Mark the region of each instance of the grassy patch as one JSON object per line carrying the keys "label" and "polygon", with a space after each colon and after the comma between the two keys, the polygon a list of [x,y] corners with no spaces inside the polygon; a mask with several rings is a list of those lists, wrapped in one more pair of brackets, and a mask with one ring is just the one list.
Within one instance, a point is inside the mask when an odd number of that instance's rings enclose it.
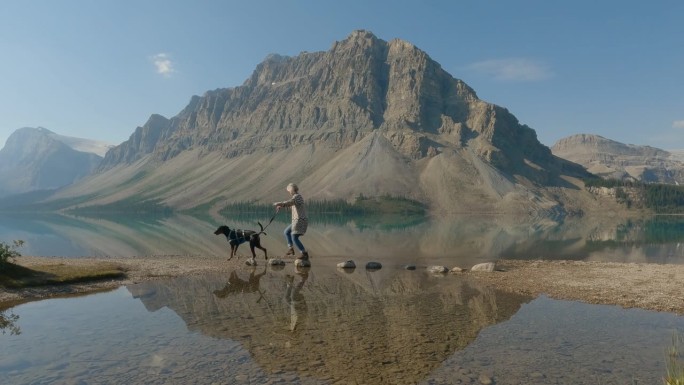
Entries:
{"label": "grassy patch", "polygon": [[100,263],[84,265],[70,265],[61,263],[38,265],[29,268],[15,264],[9,263],[3,265],[0,269],[0,285],[9,288],[17,288],[89,282],[107,279],[116,279],[125,277],[125,271],[119,266],[113,263],[101,262]]}
{"label": "grassy patch", "polygon": [[668,351],[666,364],[667,368],[666,375],[664,379],[664,385],[684,385],[684,364],[682,361],[682,353],[680,348],[682,343],[683,338],[681,334],[677,333],[674,333],[672,339],[672,345]]}

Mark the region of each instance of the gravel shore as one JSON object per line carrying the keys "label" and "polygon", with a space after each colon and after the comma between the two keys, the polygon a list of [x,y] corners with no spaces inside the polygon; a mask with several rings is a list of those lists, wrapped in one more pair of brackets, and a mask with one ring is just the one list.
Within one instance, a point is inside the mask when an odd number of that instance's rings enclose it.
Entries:
{"label": "gravel shore", "polygon": [[[533,296],[544,294],[555,299],[574,300],[596,304],[618,305],[627,308],[638,308],[684,314],[684,295],[681,290],[681,284],[684,280],[684,265],[635,264],[573,261],[537,261],[503,260],[497,262],[497,271],[491,273],[479,272],[461,273],[494,288]],[[225,258],[208,257],[162,256],[123,258],[77,258],[35,257],[21,256],[17,262],[26,267],[50,263],[74,265],[96,264],[106,262],[119,264],[126,272],[127,278],[120,280],[112,280],[87,283],[0,291],[0,309],[22,302],[54,297],[83,294],[116,288],[123,285],[156,278],[200,274],[208,271],[217,272],[233,270],[239,264],[244,264],[244,259],[227,262]],[[319,262],[335,264],[340,261],[324,259]]]}

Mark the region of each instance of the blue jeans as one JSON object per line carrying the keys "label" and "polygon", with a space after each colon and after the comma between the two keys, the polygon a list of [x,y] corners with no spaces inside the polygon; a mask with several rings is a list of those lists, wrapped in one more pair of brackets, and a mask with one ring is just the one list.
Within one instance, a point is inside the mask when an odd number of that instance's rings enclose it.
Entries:
{"label": "blue jeans", "polygon": [[290,225],[285,229],[284,234],[288,244],[288,247],[291,247],[294,243],[297,247],[302,253],[306,251],[304,246],[298,238],[302,235],[300,234],[292,234],[292,225]]}

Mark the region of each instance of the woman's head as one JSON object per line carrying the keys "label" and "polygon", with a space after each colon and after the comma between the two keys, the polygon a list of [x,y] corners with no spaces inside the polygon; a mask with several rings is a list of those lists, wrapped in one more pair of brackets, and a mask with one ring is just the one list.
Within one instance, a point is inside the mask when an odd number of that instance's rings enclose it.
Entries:
{"label": "woman's head", "polygon": [[293,183],[289,183],[286,188],[287,190],[290,194],[294,194],[294,193],[298,192],[298,187],[297,185]]}

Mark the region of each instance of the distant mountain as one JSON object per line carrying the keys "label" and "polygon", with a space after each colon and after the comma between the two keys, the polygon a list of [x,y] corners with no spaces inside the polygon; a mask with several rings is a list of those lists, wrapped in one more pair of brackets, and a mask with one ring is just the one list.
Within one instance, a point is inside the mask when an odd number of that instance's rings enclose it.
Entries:
{"label": "distant mountain", "polygon": [[674,184],[684,183],[684,164],[679,156],[664,150],[648,146],[641,146],[621,143],[596,135],[580,134],[560,139],[551,149],[554,155],[582,165],[590,172],[605,178]]}
{"label": "distant mountain", "polygon": [[679,149],[675,150],[669,149],[671,150],[667,150],[671,155],[671,157],[672,159],[684,162],[684,151],[683,149]]}
{"label": "distant mountain", "polygon": [[[54,199],[83,197],[83,204],[104,204],[126,199],[157,200],[176,208],[189,208],[204,204],[220,205],[230,201],[267,201],[282,200],[287,182],[298,182],[307,199],[352,199],[361,194],[366,196],[393,195],[418,200],[441,212],[496,212],[558,214],[572,210],[585,200],[579,179],[590,175],[583,167],[559,158],[538,141],[534,130],[518,121],[507,109],[479,100],[474,90],[442,69],[440,65],[411,43],[401,40],[384,41],[367,31],[356,31],[324,52],[306,52],[294,57],[269,55],[241,86],[208,91],[202,96],[194,96],[179,114],[169,119],[155,114],[126,141],[108,152],[96,174],[61,192]],[[86,200],[92,193],[99,198]]]}
{"label": "distant mountain", "polygon": [[37,128],[43,131],[54,139],[65,144],[75,150],[82,152],[95,154],[103,158],[108,150],[112,149],[114,146],[106,142],[89,139],[66,136],[60,135],[41,127]]}
{"label": "distant mountain", "polygon": [[88,175],[98,166],[102,159],[99,155],[88,152],[78,151],[69,146],[65,141],[74,146],[92,148],[93,141],[66,137],[58,135],[44,128],[34,128],[26,127],[17,130],[8,138],[4,146],[0,151],[0,196],[22,193],[38,190],[54,189],[68,185]]}

